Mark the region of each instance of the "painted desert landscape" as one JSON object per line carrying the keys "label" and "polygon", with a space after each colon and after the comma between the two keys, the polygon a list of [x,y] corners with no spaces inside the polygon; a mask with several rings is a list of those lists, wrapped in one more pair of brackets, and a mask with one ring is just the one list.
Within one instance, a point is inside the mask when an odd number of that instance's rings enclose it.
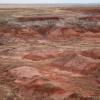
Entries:
{"label": "painted desert landscape", "polygon": [[22,5],[18,6],[12,5],[14,6],[8,5],[0,5],[0,100],[100,100],[100,6],[84,6],[66,6],[68,5],[60,6],[43,6],[37,5],[39,6],[30,5],[26,6],[26,5],[22,6]]}

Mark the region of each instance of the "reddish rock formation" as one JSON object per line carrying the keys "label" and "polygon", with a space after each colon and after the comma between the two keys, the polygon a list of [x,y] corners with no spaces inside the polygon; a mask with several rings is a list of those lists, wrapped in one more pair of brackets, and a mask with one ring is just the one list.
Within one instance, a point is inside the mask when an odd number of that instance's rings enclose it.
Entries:
{"label": "reddish rock formation", "polygon": [[51,50],[50,52],[48,49],[48,51],[34,52],[27,54],[22,58],[24,58],[29,59],[35,61],[43,60],[53,58],[60,56],[64,54],[64,52],[59,51],[55,51]]}
{"label": "reddish rock formation", "polygon": [[[53,95],[57,95],[65,93],[65,91],[62,87],[58,85],[54,82],[51,80],[49,80],[49,77],[45,75],[42,75],[44,74],[38,71],[40,70],[31,67],[24,66],[16,68],[15,68],[10,71],[10,72],[15,78],[16,79],[15,82],[17,84],[21,87],[25,86],[24,87],[25,90],[23,91],[30,92],[28,93],[32,94],[32,91],[36,92],[42,95],[43,94]],[[23,93],[24,97],[26,97],[25,100],[26,100],[27,97],[26,96],[27,95],[25,92]]]}
{"label": "reddish rock formation", "polygon": [[59,58],[50,64],[52,66],[60,68],[62,70],[66,70],[73,71],[77,73],[77,72],[83,74],[92,74],[90,73],[97,71],[95,70],[99,69],[100,62],[99,61],[95,61],[97,60],[89,57],[88,57],[73,53],[72,54],[68,54],[60,58]]}
{"label": "reddish rock formation", "polygon": [[92,38],[100,38],[100,33],[98,32],[95,33],[91,32],[85,32],[84,35],[85,37]]}
{"label": "reddish rock formation", "polygon": [[28,38],[41,38],[42,37],[35,29],[29,28],[24,27],[24,28],[17,30],[17,34],[15,31],[17,37],[24,38],[25,36],[26,40]]}
{"label": "reddish rock formation", "polygon": [[39,76],[40,75],[37,69],[31,67],[23,66],[21,67],[15,68],[10,71],[12,74],[18,78],[30,78],[30,79],[34,77],[35,76]]}
{"label": "reddish rock formation", "polygon": [[44,16],[46,17],[42,16],[38,16],[36,17],[28,16],[30,17],[27,16],[25,17],[18,17],[17,20],[20,21],[39,21],[52,20],[59,20],[64,18],[61,18],[57,16]]}
{"label": "reddish rock formation", "polygon": [[100,19],[100,15],[94,15],[90,16],[82,17],[79,19],[84,20],[95,21],[99,21]]}
{"label": "reddish rock formation", "polygon": [[82,55],[86,57],[89,57],[95,59],[100,59],[100,49],[92,49],[90,50],[85,50],[81,52]]}
{"label": "reddish rock formation", "polygon": [[66,39],[78,36],[81,34],[72,29],[62,28],[58,28],[56,29],[55,29],[49,32],[48,37],[49,38],[53,40],[62,39]]}

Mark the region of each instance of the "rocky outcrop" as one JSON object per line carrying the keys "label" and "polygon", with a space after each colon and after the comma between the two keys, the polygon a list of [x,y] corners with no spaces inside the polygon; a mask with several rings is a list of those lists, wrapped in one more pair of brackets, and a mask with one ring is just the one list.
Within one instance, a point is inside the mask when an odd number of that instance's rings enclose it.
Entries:
{"label": "rocky outcrop", "polygon": [[90,57],[94,59],[98,59],[99,61],[100,57],[100,49],[92,49],[90,50],[85,50],[81,52],[82,55],[86,57]]}
{"label": "rocky outcrop", "polygon": [[94,72],[98,69],[99,69],[100,63],[100,62],[96,60],[96,59],[91,57],[90,55],[88,58],[88,54],[86,57],[85,54],[81,55],[77,53],[73,53],[75,52],[71,53],[70,55],[70,53],[66,55],[66,54],[62,57],[55,60],[49,65],[56,67],[57,67],[62,70],[67,70],[72,71],[77,73],[86,74],[90,74]]}
{"label": "rocky outcrop", "polygon": [[25,17],[18,17],[17,20],[20,21],[43,21],[47,20],[45,21],[50,20],[55,20],[53,21],[59,20],[64,18],[60,18],[59,16],[44,16],[46,17],[42,16],[38,16],[34,17],[30,16],[29,17],[27,16]]}
{"label": "rocky outcrop", "polygon": [[52,40],[62,39],[66,39],[70,38],[77,37],[81,34],[72,29],[62,28],[56,28],[58,29],[51,30],[48,35],[48,39],[49,38]]}
{"label": "rocky outcrop", "polygon": [[23,56],[25,57],[22,58],[33,60],[34,61],[38,61],[48,59],[55,58],[60,56],[64,54],[63,53],[62,51],[57,51],[53,50],[49,51],[48,49],[48,51],[34,52],[29,53]]}

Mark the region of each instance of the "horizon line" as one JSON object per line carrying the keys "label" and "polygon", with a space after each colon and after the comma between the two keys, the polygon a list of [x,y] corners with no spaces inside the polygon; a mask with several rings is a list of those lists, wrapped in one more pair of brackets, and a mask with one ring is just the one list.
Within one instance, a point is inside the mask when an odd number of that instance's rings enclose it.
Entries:
{"label": "horizon line", "polygon": [[65,4],[63,5],[70,4],[100,4],[100,3],[0,3],[1,4],[7,5],[6,4],[8,5],[9,4]]}

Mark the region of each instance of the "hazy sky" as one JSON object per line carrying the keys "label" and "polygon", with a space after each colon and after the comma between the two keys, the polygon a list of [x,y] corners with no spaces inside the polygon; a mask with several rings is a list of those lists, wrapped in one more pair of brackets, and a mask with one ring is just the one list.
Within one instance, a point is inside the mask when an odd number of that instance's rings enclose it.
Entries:
{"label": "hazy sky", "polygon": [[0,0],[0,3],[100,3],[100,0]]}

